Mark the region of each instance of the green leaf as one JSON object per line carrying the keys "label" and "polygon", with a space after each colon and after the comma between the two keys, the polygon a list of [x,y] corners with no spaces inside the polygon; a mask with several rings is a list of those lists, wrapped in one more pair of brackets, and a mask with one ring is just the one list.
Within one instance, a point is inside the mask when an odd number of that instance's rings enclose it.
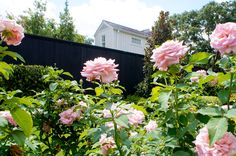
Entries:
{"label": "green leaf", "polygon": [[64,156],[65,155],[62,149],[61,148],[60,152],[57,153],[56,156]]}
{"label": "green leaf", "polygon": [[178,151],[174,153],[173,156],[191,156],[191,154],[187,152],[183,151]]}
{"label": "green leaf", "polygon": [[96,96],[100,96],[104,91],[101,87],[96,87],[95,90]]}
{"label": "green leaf", "polygon": [[201,115],[215,116],[221,116],[222,114],[221,110],[218,108],[213,108],[207,107],[209,108],[203,108],[199,110],[198,109],[198,113],[203,114]]}
{"label": "green leaf", "polygon": [[222,103],[223,104],[224,104],[228,102],[228,97],[230,93],[229,90],[222,90],[218,92],[217,95]]}
{"label": "green leaf", "polygon": [[0,127],[4,127],[8,125],[8,121],[3,117],[0,116]]}
{"label": "green leaf", "polygon": [[183,67],[183,69],[187,72],[189,73],[192,72],[192,68],[195,67],[191,64],[189,64]]}
{"label": "green leaf", "polygon": [[151,102],[157,101],[159,96],[161,87],[157,86],[153,88],[152,87],[151,97],[150,98]]}
{"label": "green leaf", "polygon": [[133,104],[132,107],[144,113],[144,115],[148,115],[147,111],[146,110],[143,106],[140,106]]}
{"label": "green leaf", "polygon": [[115,119],[115,121],[119,126],[127,128],[129,127],[128,124],[128,117],[125,115],[121,115],[121,116]]}
{"label": "green leaf", "polygon": [[217,77],[216,77],[218,81],[219,84],[221,84],[226,81],[230,79],[230,73],[227,74],[219,73]]}
{"label": "green leaf", "polygon": [[236,118],[236,109],[232,109],[228,110],[228,112],[224,115],[228,118]]}
{"label": "green leaf", "polygon": [[0,52],[6,51],[8,48],[7,46],[2,47],[1,45],[0,48]]}
{"label": "green leaf", "polygon": [[203,77],[205,78],[200,78],[199,85],[201,85],[206,83],[216,78],[214,77],[216,76],[209,75],[207,76]]}
{"label": "green leaf", "polygon": [[3,58],[5,56],[9,56],[13,58],[15,60],[19,59],[23,62],[25,63],[25,61],[23,57],[17,53],[15,52],[9,51],[0,52],[3,54]]}
{"label": "green leaf", "polygon": [[207,64],[208,63],[208,59],[210,55],[209,53],[203,52],[198,52],[200,53],[196,53],[191,56],[190,59],[189,63],[192,64]]}
{"label": "green leaf", "polygon": [[14,139],[18,145],[23,146],[24,146],[25,141],[26,137],[24,133],[23,132],[19,130],[16,130],[11,133],[11,134]]}
{"label": "green leaf", "polygon": [[118,88],[113,88],[112,86],[111,91],[113,94],[121,95],[123,92],[122,90]]}
{"label": "green leaf", "polygon": [[26,111],[22,109],[18,108],[14,109],[11,112],[12,115],[15,121],[23,131],[24,133],[27,137],[30,136],[33,126],[33,123],[31,115]]}
{"label": "green leaf", "polygon": [[0,61],[0,73],[2,73],[2,74],[7,81],[9,78],[9,76],[13,71],[12,67],[8,64],[6,62]]}
{"label": "green leaf", "polygon": [[73,78],[73,75],[68,72],[63,72],[63,75],[69,76],[69,77]]}
{"label": "green leaf", "polygon": [[161,110],[166,111],[167,111],[168,107],[168,101],[172,92],[173,91],[164,91],[166,92],[161,92],[158,98],[159,103],[160,101],[161,106]]}
{"label": "green leaf", "polygon": [[129,149],[131,146],[131,142],[128,137],[129,136],[126,130],[124,129],[123,129],[118,133],[123,145],[127,146]]}
{"label": "green leaf", "polygon": [[168,72],[172,74],[175,74],[180,72],[180,65],[178,64],[173,64],[175,65],[171,65],[168,69]]}
{"label": "green leaf", "polygon": [[51,83],[49,86],[50,91],[55,91],[56,87],[57,89],[58,83]]}
{"label": "green leaf", "polygon": [[223,136],[227,131],[228,127],[228,123],[226,118],[211,118],[207,124],[208,131],[209,135],[210,143],[210,147],[218,140],[222,138]]}
{"label": "green leaf", "polygon": [[231,62],[229,57],[222,57],[219,62],[216,62],[220,64],[219,65],[220,67],[226,69],[224,68],[229,68],[230,66],[230,62]]}
{"label": "green leaf", "polygon": [[95,104],[98,105],[105,103],[107,100],[108,99],[100,99],[102,100],[98,100],[100,101]]}

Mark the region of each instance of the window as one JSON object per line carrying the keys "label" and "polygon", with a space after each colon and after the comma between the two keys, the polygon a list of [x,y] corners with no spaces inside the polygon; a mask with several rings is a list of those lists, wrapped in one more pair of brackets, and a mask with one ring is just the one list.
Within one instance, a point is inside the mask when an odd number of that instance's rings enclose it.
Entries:
{"label": "window", "polygon": [[141,44],[141,40],[137,38],[133,38],[132,36],[132,43],[140,45]]}
{"label": "window", "polygon": [[105,47],[105,35],[102,35],[102,42],[101,40],[102,47]]}

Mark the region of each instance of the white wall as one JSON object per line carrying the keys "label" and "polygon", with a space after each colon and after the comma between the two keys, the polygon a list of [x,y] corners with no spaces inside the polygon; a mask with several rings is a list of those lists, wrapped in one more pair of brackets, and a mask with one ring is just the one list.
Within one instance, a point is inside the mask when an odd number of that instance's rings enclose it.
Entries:
{"label": "white wall", "polygon": [[[145,39],[141,37],[137,36],[124,32],[115,30],[113,33],[113,46],[116,50],[117,49],[121,50],[135,53],[144,55],[144,49],[146,46],[146,39]],[[141,44],[138,44],[132,43],[132,38],[136,38],[141,40]]]}
{"label": "white wall", "polygon": [[108,27],[105,29],[103,29],[98,32],[95,37],[95,45],[100,46],[102,46],[102,36],[105,35],[105,47],[109,48],[113,48],[113,44],[112,39],[113,29]]}
{"label": "white wall", "polygon": [[[105,29],[102,29],[96,34],[95,39],[95,45],[100,46],[102,46],[102,35],[105,35],[105,38],[106,42],[105,47],[109,48],[116,49],[124,51],[133,52],[133,53],[140,54],[144,55],[144,49],[146,46],[146,39],[142,37],[127,33],[122,31],[116,30],[110,27],[106,27]],[[132,43],[132,37],[136,38],[141,40],[141,44],[138,44]]]}

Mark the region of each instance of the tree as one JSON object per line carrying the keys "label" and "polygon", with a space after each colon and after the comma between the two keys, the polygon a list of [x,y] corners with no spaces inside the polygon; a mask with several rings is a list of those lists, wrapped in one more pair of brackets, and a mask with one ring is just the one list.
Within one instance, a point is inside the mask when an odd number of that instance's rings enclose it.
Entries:
{"label": "tree", "polygon": [[155,21],[153,28],[152,26],[152,31],[151,35],[147,40],[148,47],[146,48],[145,49],[144,64],[143,71],[144,75],[144,79],[138,86],[138,88],[137,93],[141,95],[147,96],[150,94],[151,88],[151,84],[150,84],[152,81],[151,75],[153,74],[153,63],[150,62],[151,57],[153,53],[152,50],[158,45],[160,45],[166,41],[172,39],[172,31],[171,24],[169,18],[169,12],[167,12],[161,11],[160,13],[157,21]]}
{"label": "tree", "polygon": [[216,24],[220,23],[231,22],[236,22],[236,1],[232,1],[219,3],[213,1],[207,4],[200,9],[200,10],[184,12],[180,14],[176,14],[170,17],[172,26],[173,28],[173,37],[179,40],[183,40],[190,48],[192,52],[204,51],[208,52],[212,52],[213,50],[210,46],[209,41],[210,43],[210,35],[215,28]]}
{"label": "tree", "polygon": [[58,31],[57,38],[70,41],[74,41],[77,36],[76,37],[75,26],[73,22],[73,19],[70,14],[69,11],[68,5],[68,1],[66,0],[65,5],[64,11],[60,13],[60,21]]}
{"label": "tree", "polygon": [[35,0],[34,3],[34,9],[30,9],[29,7],[28,11],[25,11],[26,15],[21,15],[18,21],[25,29],[25,32],[31,34],[44,36],[53,37],[55,36],[56,27],[56,23],[55,20],[45,18],[46,6],[46,2],[44,2],[40,0]]}
{"label": "tree", "polygon": [[[25,28],[25,32],[29,34],[44,36],[66,40],[82,43],[85,43],[86,37],[77,33],[74,26],[73,19],[70,15],[68,7],[68,1],[66,0],[65,5],[64,12],[60,13],[60,24],[58,25],[56,21],[53,19],[47,18],[45,17],[46,7],[46,3],[41,0],[35,0],[34,3],[34,8],[32,9],[29,8],[26,12],[25,10],[25,15],[20,15],[17,21]],[[12,19],[16,19],[16,17],[8,12],[8,18]]]}

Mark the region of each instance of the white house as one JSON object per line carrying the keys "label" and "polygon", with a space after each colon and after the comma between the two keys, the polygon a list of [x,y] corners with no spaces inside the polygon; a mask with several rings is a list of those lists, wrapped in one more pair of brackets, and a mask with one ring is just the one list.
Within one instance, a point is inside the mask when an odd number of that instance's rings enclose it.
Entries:
{"label": "white house", "polygon": [[144,55],[144,49],[147,45],[147,38],[151,33],[148,29],[140,31],[138,30],[127,27],[117,24],[104,20],[102,22],[95,33],[94,38],[95,36],[95,45],[104,47],[109,48],[116,49],[120,50]]}

